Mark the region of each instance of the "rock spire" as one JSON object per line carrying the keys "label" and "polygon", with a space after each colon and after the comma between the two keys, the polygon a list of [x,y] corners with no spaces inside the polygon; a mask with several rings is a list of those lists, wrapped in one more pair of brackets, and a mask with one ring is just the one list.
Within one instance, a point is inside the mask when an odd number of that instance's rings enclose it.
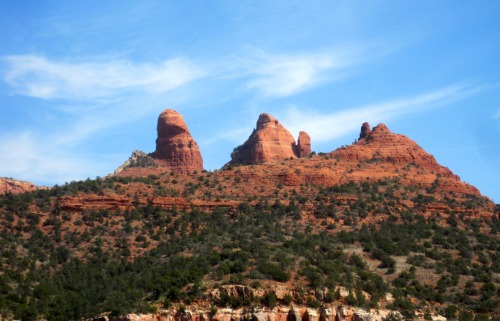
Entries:
{"label": "rock spire", "polygon": [[158,136],[156,140],[156,150],[149,155],[158,160],[161,165],[171,167],[173,171],[182,172],[190,172],[196,170],[201,171],[203,168],[203,160],[198,145],[191,135],[185,122],[181,115],[177,112],[170,109],[166,109],[159,115],[157,127]]}
{"label": "rock spire", "polygon": [[371,132],[371,128],[368,122],[364,122],[362,125],[361,129],[361,133],[360,134],[359,139],[363,139],[369,136]]}
{"label": "rock spire", "polygon": [[299,134],[297,145],[297,149],[298,157],[301,157],[300,158],[309,156],[311,153],[311,139],[309,135],[309,134],[304,131],[300,131]]}

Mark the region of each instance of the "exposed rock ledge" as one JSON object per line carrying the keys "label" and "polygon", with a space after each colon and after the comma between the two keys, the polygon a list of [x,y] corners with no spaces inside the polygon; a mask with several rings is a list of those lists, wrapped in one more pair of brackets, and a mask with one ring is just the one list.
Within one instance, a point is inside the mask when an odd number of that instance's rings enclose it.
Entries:
{"label": "exposed rock ledge", "polygon": [[[367,311],[359,308],[343,306],[332,306],[328,307],[322,307],[318,309],[294,306],[290,307],[277,307],[273,309],[266,308],[238,309],[223,308],[211,313],[209,311],[195,308],[188,308],[180,312],[176,310],[160,310],[155,314],[130,314],[118,317],[102,316],[88,321],[249,321],[247,320],[256,321],[386,321],[391,314],[401,317],[401,314],[392,310],[382,309]],[[446,321],[446,318],[439,315],[432,315],[432,321]],[[422,311],[417,311],[417,318],[414,320],[424,320]]]}

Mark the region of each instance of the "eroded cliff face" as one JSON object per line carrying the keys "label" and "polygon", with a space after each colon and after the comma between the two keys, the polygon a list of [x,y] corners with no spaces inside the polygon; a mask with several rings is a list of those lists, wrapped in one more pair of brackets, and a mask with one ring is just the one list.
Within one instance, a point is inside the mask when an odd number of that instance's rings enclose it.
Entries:
{"label": "eroded cliff face", "polygon": [[149,155],[157,160],[160,166],[167,167],[176,172],[191,172],[195,170],[199,171],[203,170],[203,160],[198,145],[191,135],[185,122],[181,115],[177,112],[168,108],[159,115],[157,128],[158,136],[156,140],[156,150]]}
{"label": "eroded cliff face", "polygon": [[[242,308],[216,308],[208,302],[199,302],[190,306],[180,308],[180,306],[167,309],[159,309],[153,314],[131,314],[113,317],[105,315],[87,321],[250,321],[374,321],[387,321],[396,318],[403,319],[401,313],[387,308],[388,305],[392,304],[395,300],[392,294],[388,292],[380,299],[378,308],[368,310],[346,304],[348,296],[357,295],[343,286],[335,286],[337,300],[331,303],[324,303],[318,308],[313,308],[306,306],[294,304],[290,305],[278,304],[273,308],[266,307],[259,305]],[[296,299],[300,296],[304,299],[307,294],[297,292],[292,288],[283,285],[272,286],[266,290],[260,288],[256,289],[242,285],[225,285],[208,293],[209,299],[218,299],[222,293],[234,298],[249,299],[255,297],[261,297],[269,291],[275,293],[277,299],[281,302],[287,295]],[[416,309],[414,321],[424,321],[424,311]],[[325,288],[308,293],[317,297],[327,293],[329,289]],[[447,321],[443,316],[431,313],[432,321]],[[370,295],[362,290],[362,294],[366,300],[370,300]]]}
{"label": "eroded cliff face", "polygon": [[[403,319],[399,312],[383,308],[377,309],[366,310],[337,303],[317,309],[310,308],[302,306],[280,306],[273,309],[256,307],[249,309],[237,309],[225,308],[219,309],[214,313],[206,309],[194,307],[190,307],[181,312],[174,310],[160,310],[154,314],[131,314],[116,317],[102,316],[89,321],[249,321],[247,320],[256,321],[383,321],[388,320],[390,315],[395,315]],[[446,318],[440,315],[431,315],[433,321],[446,321]],[[424,321],[423,311],[417,311],[417,316],[415,320]]]}
{"label": "eroded cliff face", "polygon": [[309,136],[306,132],[301,131],[299,135],[298,145],[293,136],[279,121],[269,114],[264,113],[259,116],[256,128],[247,141],[235,149],[231,155],[231,164],[244,164],[246,165],[253,164],[274,163],[282,161],[285,159],[298,158],[308,156],[311,152],[311,140]]}
{"label": "eroded cliff face", "polygon": [[38,189],[41,188],[29,182],[15,180],[10,178],[0,178],[0,194],[11,193],[16,194],[33,191]]}

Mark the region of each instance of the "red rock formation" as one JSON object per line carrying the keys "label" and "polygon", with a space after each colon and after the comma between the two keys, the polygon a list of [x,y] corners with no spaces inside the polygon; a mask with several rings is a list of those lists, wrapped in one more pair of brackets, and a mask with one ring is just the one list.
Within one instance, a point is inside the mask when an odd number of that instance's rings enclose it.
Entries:
{"label": "red rock formation", "polygon": [[22,181],[18,181],[10,178],[0,178],[0,194],[11,193],[15,194],[27,192],[32,191],[39,189],[37,186],[29,182]]}
{"label": "red rock formation", "polygon": [[311,153],[311,139],[309,135],[305,132],[300,130],[299,134],[297,146],[298,157],[300,158],[309,156]]}
{"label": "red rock formation", "polygon": [[363,139],[370,135],[371,133],[371,128],[368,122],[366,122],[362,124],[361,131],[359,138],[359,139]]}
{"label": "red rock formation", "polygon": [[[355,143],[349,146],[340,148],[330,153],[330,156],[346,162],[359,163],[364,167],[371,165],[372,168],[385,167],[386,176],[396,176],[396,169],[400,168],[406,173],[408,177],[412,176],[417,181],[419,181],[425,185],[429,185],[436,179],[436,175],[440,176],[441,189],[445,190],[471,194],[480,195],[479,191],[474,187],[468,184],[461,182],[459,177],[451,172],[449,169],[439,164],[433,156],[427,152],[415,142],[404,135],[392,133],[385,124],[380,124],[371,130],[368,123],[364,123],[361,129],[360,139]],[[433,175],[425,175],[410,169],[411,167],[424,170]],[[372,173],[361,173],[362,175],[371,176],[376,171],[382,174],[380,170],[371,169]],[[392,165],[394,168],[388,170],[386,165]],[[377,167],[376,164],[382,164]]]}
{"label": "red rock formation", "polygon": [[232,159],[230,163],[237,164],[250,164],[273,163],[283,161],[284,159],[301,157],[310,155],[310,136],[305,132],[300,132],[299,137],[299,147],[295,142],[295,140],[289,131],[272,116],[264,113],[259,116],[256,128],[245,143],[236,148],[231,155]]}
{"label": "red rock formation", "polygon": [[166,166],[177,172],[191,172],[195,170],[201,171],[203,168],[203,162],[199,148],[196,142],[191,135],[185,122],[179,113],[171,109],[167,109],[160,114],[157,127],[158,137],[156,141],[156,150],[150,155],[154,158],[157,159],[162,166]]}
{"label": "red rock formation", "polygon": [[[165,167],[127,167],[116,176],[146,177],[151,175],[159,177],[155,185],[163,186],[163,196],[178,194],[174,197],[161,197],[151,194],[148,199],[141,199],[141,204],[149,203],[169,208],[174,206],[180,209],[186,208],[191,204],[208,211],[218,207],[236,208],[239,202],[247,200],[251,197],[269,195],[276,192],[277,187],[284,193],[290,193],[301,188],[301,195],[310,197],[315,196],[315,188],[308,192],[302,189],[303,185],[318,186],[329,186],[350,182],[376,182],[380,180],[399,180],[402,185],[420,188],[419,194],[428,189],[436,198],[436,202],[420,206],[418,211],[424,214],[436,211],[443,212],[447,205],[442,200],[446,195],[461,200],[449,208],[456,213],[465,213],[474,217],[493,216],[493,203],[487,199],[477,210],[465,208],[460,202],[466,198],[465,194],[481,195],[476,188],[463,182],[445,167],[438,164],[434,158],[406,136],[392,133],[385,125],[379,125],[371,131],[367,122],[362,128],[363,136],[356,143],[346,147],[342,147],[326,155],[304,158],[283,160],[283,155],[275,161],[257,166],[228,167],[223,170],[208,174],[211,180],[219,182],[220,192],[209,185],[203,184],[188,196],[181,196],[190,184],[199,184],[198,175],[178,175],[165,177]],[[118,209],[124,210],[133,206],[132,196],[127,202],[119,197],[115,200],[98,197],[88,198],[80,196],[60,200],[60,206],[64,211],[74,212],[102,208],[113,210]],[[243,147],[250,150],[252,139],[257,142],[253,145],[266,146],[271,144],[260,138],[272,124],[275,135],[277,121],[267,115],[262,115],[256,130]],[[123,186],[127,194],[143,193],[144,188],[140,186],[135,187]],[[346,204],[358,200],[344,195],[336,199]],[[409,195],[404,206],[411,208],[417,205],[411,199],[417,195]],[[131,163],[142,163],[141,157],[132,158]],[[282,144],[278,141],[278,151]],[[286,137],[292,141],[291,135]],[[248,155],[253,155],[247,150]]]}
{"label": "red rock formation", "polygon": [[247,164],[269,163],[281,161],[286,158],[296,158],[295,149],[296,147],[295,140],[289,131],[272,116],[264,113],[260,115],[257,123],[257,127],[245,143],[235,149],[231,155],[232,163]]}
{"label": "red rock formation", "polygon": [[403,135],[392,133],[385,124],[380,124],[370,131],[368,123],[364,123],[361,130],[360,139],[354,144],[344,148],[341,148],[331,153],[333,155],[347,161],[387,162],[395,164],[413,164],[430,169],[434,169],[442,174],[450,175],[451,173],[448,169],[439,165],[433,156],[426,152],[418,145],[414,141]]}

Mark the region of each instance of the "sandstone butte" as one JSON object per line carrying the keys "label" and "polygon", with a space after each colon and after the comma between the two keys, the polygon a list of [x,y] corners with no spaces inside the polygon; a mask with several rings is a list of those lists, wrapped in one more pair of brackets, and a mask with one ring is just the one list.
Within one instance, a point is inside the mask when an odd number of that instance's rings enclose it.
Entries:
{"label": "sandstone butte", "polygon": [[159,115],[157,129],[156,150],[149,155],[156,160],[160,166],[167,167],[176,172],[191,172],[195,170],[199,171],[203,170],[203,160],[198,145],[191,135],[183,118],[178,112],[170,109],[166,109]]}
{"label": "sandstone butte", "polygon": [[241,145],[235,148],[231,156],[231,164],[242,164],[246,165],[278,162],[288,158],[298,158],[308,156],[311,152],[311,141],[309,135],[305,132],[301,131],[299,135],[298,144],[296,144],[295,140],[291,133],[277,120],[269,114],[264,113],[259,116],[256,127],[248,139]]}

